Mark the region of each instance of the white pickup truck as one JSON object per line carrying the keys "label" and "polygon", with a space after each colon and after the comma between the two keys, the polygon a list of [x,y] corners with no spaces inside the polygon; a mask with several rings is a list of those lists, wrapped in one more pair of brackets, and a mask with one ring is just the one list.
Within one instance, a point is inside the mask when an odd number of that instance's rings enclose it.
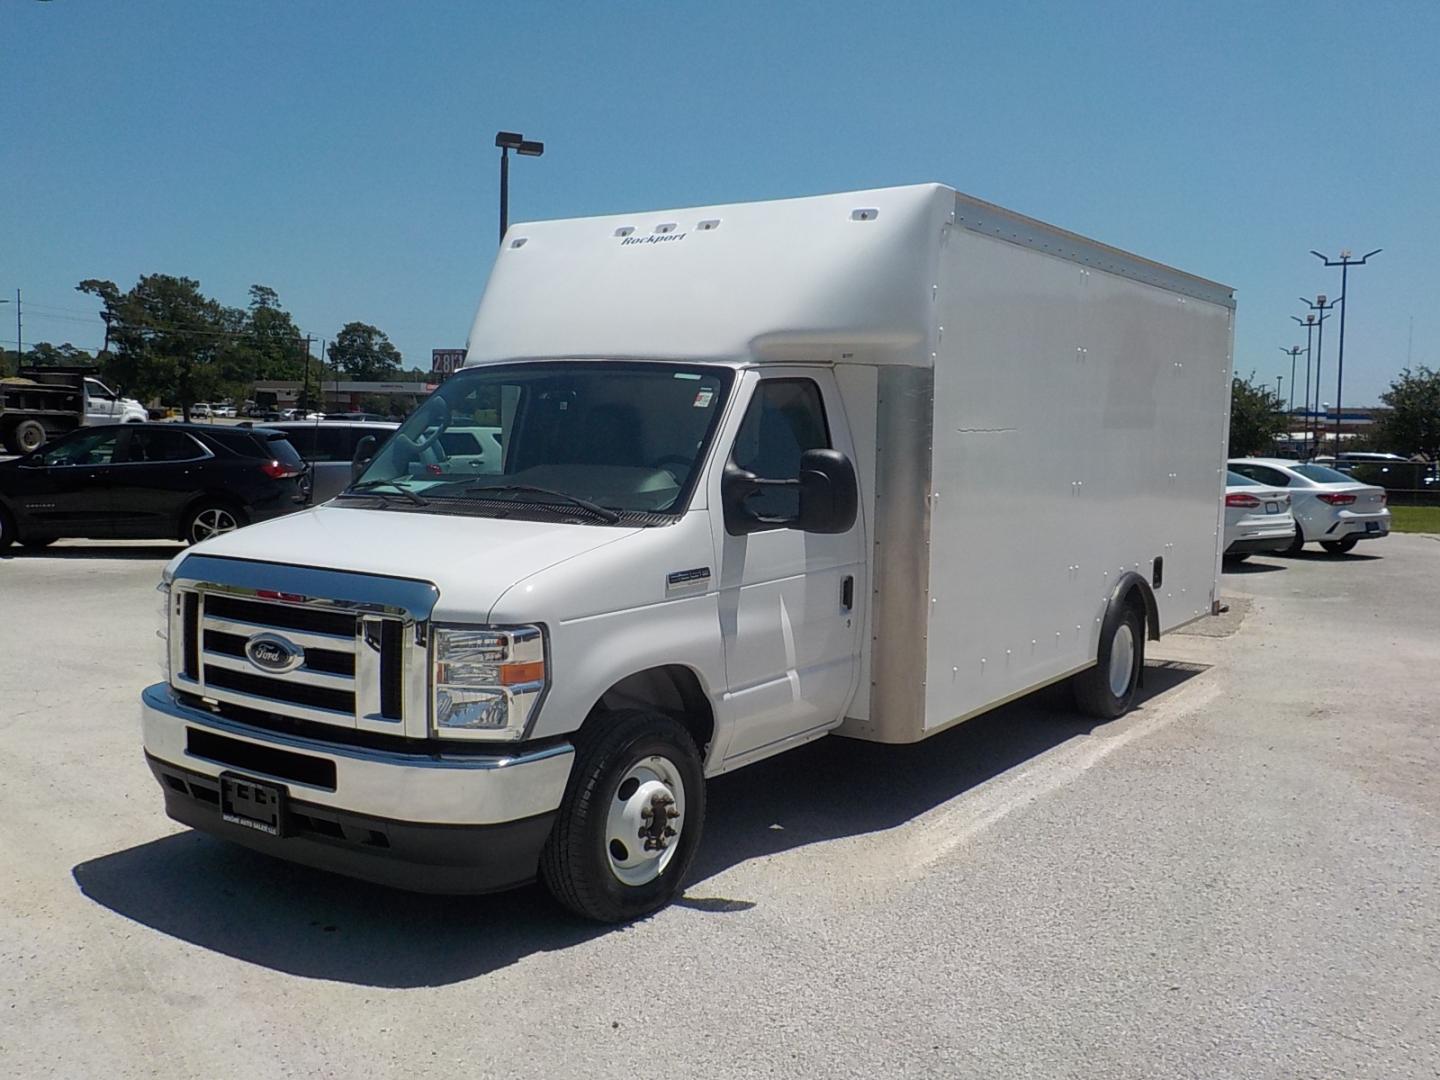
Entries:
{"label": "white pickup truck", "polygon": [[[540,876],[563,904],[592,919],[622,922],[658,909],[680,891],[705,825],[706,779],[833,734],[888,743],[915,742],[1043,685],[1070,678],[1082,709],[1108,719],[1130,706],[1142,675],[1145,640],[1212,613],[1216,600],[1234,301],[1230,290],[931,184],[795,200],[515,225],[508,231],[473,324],[467,362],[358,468],[360,478],[332,503],[193,546],[165,570],[166,679],[143,692],[144,749],[173,819],[278,856],[403,888],[463,892],[505,888]],[[486,456],[446,452],[483,440]]]}

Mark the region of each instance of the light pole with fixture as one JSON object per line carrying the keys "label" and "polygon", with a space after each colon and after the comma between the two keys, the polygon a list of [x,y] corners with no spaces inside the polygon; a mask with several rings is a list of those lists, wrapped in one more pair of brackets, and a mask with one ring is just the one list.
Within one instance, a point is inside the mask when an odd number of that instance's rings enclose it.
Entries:
{"label": "light pole with fixture", "polygon": [[[1319,294],[1313,302],[1303,296],[1299,299],[1313,311],[1321,313],[1315,319],[1317,331],[1315,362],[1315,398],[1318,407],[1321,391],[1321,369],[1323,358],[1323,323],[1329,316],[1329,312],[1341,302],[1337,300],[1327,302],[1327,295]],[[1323,449],[1323,431],[1317,414],[1315,421],[1312,442],[1312,458],[1316,449]]]}
{"label": "light pole with fixture", "polygon": [[1340,266],[1342,270],[1342,282],[1339,350],[1338,348],[1335,438],[1337,462],[1340,449],[1341,427],[1343,416],[1343,368],[1346,314],[1348,309],[1348,268],[1352,265],[1361,266],[1366,264],[1369,258],[1380,253],[1384,249],[1376,249],[1357,259],[1353,259],[1348,249],[1342,250],[1338,260],[1332,260],[1325,255],[1312,249],[1311,253],[1322,260],[1326,267]]}
{"label": "light pole with fixture", "polygon": [[[1307,383],[1308,381],[1308,348],[1303,350],[1297,345],[1287,349],[1281,346],[1279,350],[1291,357],[1291,368],[1289,385],[1290,389],[1287,416],[1287,426],[1293,423],[1293,398],[1294,394],[1296,361],[1299,354],[1303,351],[1307,353]],[[1290,434],[1287,429],[1287,442]]]}
{"label": "light pole with fixture", "polygon": [[544,153],[544,142],[525,140],[521,133],[501,131],[496,133],[495,146],[501,149],[500,176],[500,197],[499,238],[502,243],[508,226],[508,152],[513,149],[518,155],[538,157]]}

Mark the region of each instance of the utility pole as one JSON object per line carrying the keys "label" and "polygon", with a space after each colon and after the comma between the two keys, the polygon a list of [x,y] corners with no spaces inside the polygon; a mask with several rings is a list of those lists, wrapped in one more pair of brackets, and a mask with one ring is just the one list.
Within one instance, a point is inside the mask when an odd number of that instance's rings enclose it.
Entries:
{"label": "utility pole", "polygon": [[1311,393],[1311,380],[1310,376],[1313,335],[1316,322],[1313,312],[1307,314],[1303,319],[1298,316],[1291,316],[1292,319],[1307,329],[1307,345],[1305,351],[1307,358],[1306,366],[1305,395],[1303,408],[1306,415],[1303,429],[1306,434],[1306,448],[1308,452],[1308,439]]}
{"label": "utility pole", "polygon": [[1315,365],[1315,396],[1317,408],[1312,440],[1312,458],[1316,449],[1323,449],[1323,431],[1318,415],[1318,407],[1320,403],[1323,354],[1323,323],[1329,316],[1329,312],[1341,302],[1337,300],[1327,302],[1327,297],[1320,293],[1313,302],[1304,297],[1300,298],[1311,310],[1321,312],[1316,320],[1317,328],[1317,335]]}
{"label": "utility pole", "polygon": [[304,378],[301,399],[301,407],[306,411],[310,411],[309,388],[310,366],[311,355],[310,350],[312,336],[307,334],[305,340],[305,359]]}
{"label": "utility pole", "polygon": [[21,357],[23,353],[21,306],[21,291],[17,286],[15,299],[16,309],[17,357],[17,372],[21,361]]}
{"label": "utility pole", "polygon": [[1375,249],[1357,260],[1352,258],[1349,249],[1341,250],[1340,260],[1332,260],[1323,254],[1312,249],[1311,253],[1321,259],[1326,267],[1340,266],[1342,270],[1342,283],[1339,349],[1337,367],[1337,391],[1335,432],[1336,460],[1340,452],[1341,427],[1343,416],[1343,369],[1346,315],[1348,308],[1346,301],[1348,294],[1348,269],[1350,265],[1364,266],[1370,258],[1380,253],[1383,249]]}

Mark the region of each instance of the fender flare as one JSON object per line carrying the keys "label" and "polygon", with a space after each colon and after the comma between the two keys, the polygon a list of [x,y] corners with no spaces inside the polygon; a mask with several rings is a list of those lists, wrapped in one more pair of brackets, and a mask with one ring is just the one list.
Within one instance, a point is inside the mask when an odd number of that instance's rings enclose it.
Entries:
{"label": "fender flare", "polygon": [[1125,572],[1115,586],[1107,603],[1106,616],[1123,605],[1127,596],[1132,589],[1139,589],[1145,611],[1148,639],[1156,641],[1160,640],[1158,605],[1151,586],[1147,580],[1135,571]]}

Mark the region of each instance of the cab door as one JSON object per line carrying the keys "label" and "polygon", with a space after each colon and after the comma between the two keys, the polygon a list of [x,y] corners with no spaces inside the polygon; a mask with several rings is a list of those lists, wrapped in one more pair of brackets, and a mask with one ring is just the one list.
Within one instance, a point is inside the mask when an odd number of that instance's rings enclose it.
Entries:
{"label": "cab door", "polygon": [[[864,521],[859,516],[847,533],[810,535],[793,528],[776,527],[738,535],[721,520],[716,529],[719,539],[719,607],[728,681],[727,710],[735,718],[724,758],[731,760],[777,751],[787,740],[833,727],[842,717],[858,679],[861,620],[856,611],[863,575]],[[855,459],[832,373],[824,369],[793,368],[746,374],[739,390],[751,393],[728,450],[729,461],[763,479],[798,480],[801,453],[808,449],[834,448]],[[794,517],[798,510],[798,488],[766,488],[748,498],[745,509],[764,517]],[[713,499],[717,519],[724,519],[723,500]]]}
{"label": "cab door", "polygon": [[29,529],[34,535],[57,536],[104,537],[113,535],[116,504],[111,489],[118,446],[123,429],[117,426],[101,428],[85,428],[72,432],[25,459],[17,472],[24,482],[15,498],[16,509],[29,521]]}

